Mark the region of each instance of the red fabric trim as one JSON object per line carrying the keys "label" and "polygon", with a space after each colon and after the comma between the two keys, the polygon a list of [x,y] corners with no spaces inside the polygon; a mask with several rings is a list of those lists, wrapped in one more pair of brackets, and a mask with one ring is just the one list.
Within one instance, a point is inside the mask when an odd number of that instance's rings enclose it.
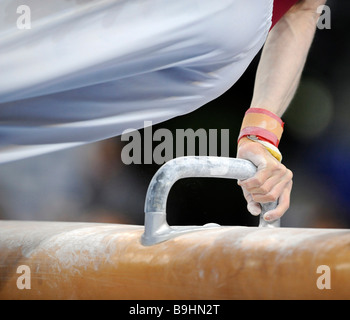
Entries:
{"label": "red fabric trim", "polygon": [[241,131],[238,139],[238,143],[243,137],[245,137],[249,135],[254,135],[268,142],[269,142],[275,146],[278,147],[279,143],[279,141],[277,137],[274,134],[267,130],[262,128],[256,127],[247,127],[242,130]]}
{"label": "red fabric trim", "polygon": [[274,5],[273,12],[272,23],[271,30],[273,27],[283,16],[291,7],[299,1],[300,0],[274,0]]}

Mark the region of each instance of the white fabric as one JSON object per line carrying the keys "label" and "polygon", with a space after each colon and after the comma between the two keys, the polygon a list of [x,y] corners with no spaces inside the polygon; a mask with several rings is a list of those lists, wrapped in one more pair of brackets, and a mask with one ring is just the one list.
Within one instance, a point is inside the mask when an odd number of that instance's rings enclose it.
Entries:
{"label": "white fabric", "polygon": [[[224,93],[238,80],[265,42],[271,23],[273,0],[56,0],[0,0],[0,163],[5,162],[120,135],[125,129],[142,127],[145,121],[151,120],[154,124],[196,109]],[[18,29],[17,20],[20,16],[16,9],[21,5],[27,5],[31,11],[31,30]]]}

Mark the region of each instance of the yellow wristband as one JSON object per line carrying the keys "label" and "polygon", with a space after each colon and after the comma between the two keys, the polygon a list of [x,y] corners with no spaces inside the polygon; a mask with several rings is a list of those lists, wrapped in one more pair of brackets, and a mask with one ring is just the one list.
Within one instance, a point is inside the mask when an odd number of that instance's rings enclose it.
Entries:
{"label": "yellow wristband", "polygon": [[257,142],[264,146],[267,151],[269,151],[272,156],[274,156],[280,163],[282,160],[282,155],[278,148],[272,144],[268,142],[261,140],[258,139],[258,137],[251,135],[249,136],[247,136],[245,137],[252,141]]}

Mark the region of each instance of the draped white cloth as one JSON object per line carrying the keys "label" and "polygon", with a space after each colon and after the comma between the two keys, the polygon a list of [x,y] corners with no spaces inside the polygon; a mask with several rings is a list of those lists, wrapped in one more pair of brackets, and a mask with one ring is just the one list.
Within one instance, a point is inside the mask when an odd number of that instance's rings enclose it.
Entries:
{"label": "draped white cloth", "polygon": [[[264,44],[271,25],[273,0],[65,0],[0,0],[0,163],[6,162],[120,135],[126,129],[143,127],[144,121],[151,121],[155,124],[196,109],[224,93],[237,81]],[[30,9],[30,29],[21,29],[25,11],[17,10],[22,4]]]}

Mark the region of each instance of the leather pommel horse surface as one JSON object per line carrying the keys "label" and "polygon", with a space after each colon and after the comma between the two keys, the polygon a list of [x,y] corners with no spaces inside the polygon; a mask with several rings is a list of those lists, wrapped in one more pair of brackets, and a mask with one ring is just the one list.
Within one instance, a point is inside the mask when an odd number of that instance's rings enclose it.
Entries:
{"label": "leather pommel horse surface", "polygon": [[[143,246],[140,241],[144,226],[89,223],[0,221],[0,299],[148,299],[185,299],[350,299],[350,231],[338,229],[314,229],[235,227],[222,227],[188,233],[152,246]],[[25,273],[17,270],[21,266],[26,266],[29,271],[30,288],[20,288],[18,282]],[[327,276],[330,288],[321,287]],[[323,273],[321,266],[327,266],[329,273]]]}

